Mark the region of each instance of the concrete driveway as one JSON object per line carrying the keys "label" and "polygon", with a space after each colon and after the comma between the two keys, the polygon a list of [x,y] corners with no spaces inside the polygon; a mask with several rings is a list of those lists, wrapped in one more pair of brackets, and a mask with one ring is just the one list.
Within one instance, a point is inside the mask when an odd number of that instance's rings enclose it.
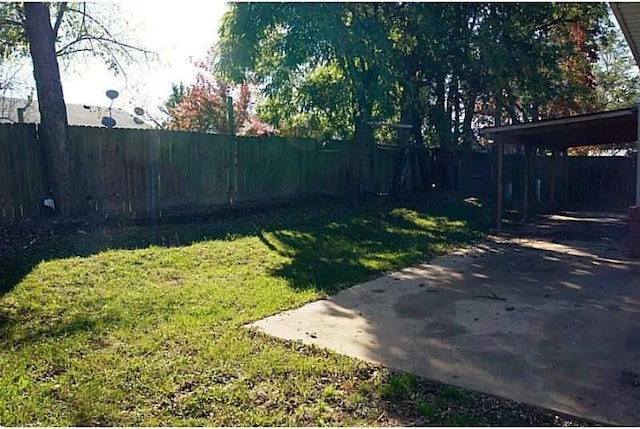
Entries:
{"label": "concrete driveway", "polygon": [[607,423],[640,426],[640,264],[624,258],[625,218],[618,214],[569,213],[549,217],[514,234],[495,236],[474,246],[345,290],[332,297],[256,322],[251,326],[274,336],[320,346],[354,357],[411,372],[432,379]]}

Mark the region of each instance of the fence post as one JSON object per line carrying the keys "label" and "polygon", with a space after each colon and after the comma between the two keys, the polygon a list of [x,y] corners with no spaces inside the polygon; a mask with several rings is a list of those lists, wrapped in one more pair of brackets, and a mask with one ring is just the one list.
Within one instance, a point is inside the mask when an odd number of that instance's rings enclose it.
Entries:
{"label": "fence post", "polygon": [[[504,186],[504,143],[501,139],[497,139],[496,144],[497,155],[496,176],[497,193],[496,196],[496,228],[499,232],[502,228],[503,208]],[[496,107],[495,122],[495,126],[497,127],[501,126],[501,111],[502,107],[499,101]]]}
{"label": "fence post", "polygon": [[153,217],[160,217],[161,215],[159,203],[161,188],[158,163],[159,163],[159,154],[160,146],[159,142],[160,138],[160,131],[154,130],[150,135],[151,139],[150,141],[151,145],[150,152],[152,156],[151,169],[151,174],[152,176],[150,181],[151,187],[151,210],[153,214]]}
{"label": "fence post", "polygon": [[237,141],[235,137],[235,124],[233,106],[233,99],[231,96],[227,96],[226,100],[226,104],[228,119],[229,132],[232,150],[231,175],[231,188],[229,191],[229,202],[233,204],[238,192],[238,150]]}

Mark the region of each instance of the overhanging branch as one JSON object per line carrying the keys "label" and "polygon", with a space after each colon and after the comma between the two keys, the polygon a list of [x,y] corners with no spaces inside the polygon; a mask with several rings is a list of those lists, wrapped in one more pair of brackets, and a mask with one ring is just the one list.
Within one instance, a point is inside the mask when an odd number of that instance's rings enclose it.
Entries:
{"label": "overhanging branch", "polygon": [[63,17],[68,5],[67,2],[60,3],[60,7],[56,16],[56,20],[53,28],[54,38],[57,38],[60,26],[61,26]]}
{"label": "overhanging branch", "polygon": [[125,50],[130,50],[138,52],[145,54],[153,54],[154,52],[149,50],[131,45],[127,43],[121,42],[112,38],[106,37],[94,36],[85,34],[79,36],[74,40],[68,43],[68,44],[57,50],[56,54],[59,56],[63,56],[68,54],[67,50],[72,46],[76,45],[84,41],[88,41],[90,42],[95,41],[100,42],[103,46],[108,47],[108,45],[113,45],[124,49]]}

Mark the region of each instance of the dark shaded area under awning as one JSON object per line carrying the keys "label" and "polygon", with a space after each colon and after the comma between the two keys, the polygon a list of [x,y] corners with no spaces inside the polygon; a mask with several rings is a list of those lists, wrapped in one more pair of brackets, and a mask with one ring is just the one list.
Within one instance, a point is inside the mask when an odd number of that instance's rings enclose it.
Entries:
{"label": "dark shaded area under awning", "polygon": [[[496,227],[500,230],[502,223],[503,204],[504,144],[512,144],[524,146],[523,184],[524,182],[522,216],[523,222],[527,222],[530,209],[535,202],[530,200],[532,181],[532,164],[531,159],[536,153],[537,148],[552,150],[553,158],[560,157],[561,171],[552,170],[551,184],[553,189],[558,178],[563,177],[564,188],[560,193],[560,203],[566,203],[568,192],[568,156],[567,149],[573,147],[610,145],[636,142],[638,135],[638,107],[634,106],[629,108],[546,120],[528,123],[485,128],[479,131],[480,135],[492,140],[496,143],[497,212]],[[636,204],[640,205],[640,161],[636,177]],[[555,204],[555,191],[552,191],[551,204]]]}
{"label": "dark shaded area under awning", "polygon": [[617,144],[635,142],[637,138],[637,106],[629,108],[546,120],[528,123],[485,128],[480,130],[479,134],[492,140],[505,143],[536,147],[561,151],[571,147]]}

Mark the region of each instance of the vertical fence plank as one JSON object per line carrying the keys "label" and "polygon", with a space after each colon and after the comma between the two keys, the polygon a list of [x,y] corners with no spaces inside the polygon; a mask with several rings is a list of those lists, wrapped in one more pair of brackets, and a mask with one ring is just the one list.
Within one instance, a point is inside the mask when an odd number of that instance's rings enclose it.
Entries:
{"label": "vertical fence plank", "polygon": [[[233,146],[228,136],[211,134],[152,130],[92,128],[71,126],[72,156],[76,165],[80,197],[92,211],[108,216],[115,215],[140,216],[175,210],[199,210],[230,202],[234,157]],[[266,200],[303,194],[318,195],[341,195],[344,191],[346,170],[348,163],[348,143],[339,141],[320,142],[308,139],[273,137],[238,137],[238,177],[236,201]],[[47,195],[47,181],[44,166],[44,154],[37,138],[36,128],[31,124],[0,124],[0,219],[11,221],[42,215],[42,199]],[[633,160],[622,157],[570,157],[571,181],[570,202],[600,207],[622,207],[632,203],[635,190]],[[387,192],[394,177],[398,153],[391,150],[377,149],[374,154],[375,191]],[[481,192],[484,187],[475,176],[489,180],[487,154],[474,154],[464,172],[470,177],[461,177],[460,183],[474,192]],[[504,175],[506,183],[512,183],[513,200],[522,199],[522,156],[505,156]],[[543,203],[551,200],[551,171],[559,159],[541,156],[535,158],[537,176],[542,182]]]}
{"label": "vertical fence plank", "polygon": [[41,215],[41,205],[46,192],[46,183],[42,166],[43,154],[37,138],[37,132],[34,124],[0,124],[0,220],[16,221]]}

